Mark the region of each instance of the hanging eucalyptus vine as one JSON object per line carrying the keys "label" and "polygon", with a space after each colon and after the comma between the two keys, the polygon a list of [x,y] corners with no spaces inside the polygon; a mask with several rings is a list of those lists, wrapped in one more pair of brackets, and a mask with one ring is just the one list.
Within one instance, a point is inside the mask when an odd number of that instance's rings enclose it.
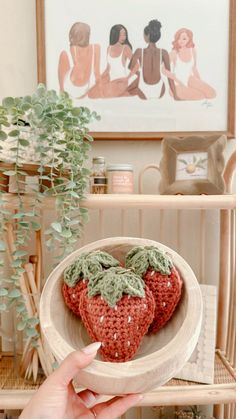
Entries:
{"label": "hanging eucalyptus vine", "polygon": [[[1,188],[0,197],[0,252],[3,257],[1,264],[3,269],[4,253],[7,247],[4,238],[4,232],[9,224],[14,223],[15,242],[11,254],[12,260],[10,277],[6,277],[2,271],[0,289],[0,311],[5,311],[14,303],[18,314],[18,330],[26,329],[26,335],[36,340],[38,335],[36,326],[38,322],[38,318],[29,318],[20,287],[20,281],[28,255],[26,248],[31,236],[32,230],[39,230],[41,226],[41,206],[45,198],[54,197],[56,208],[55,219],[46,232],[47,237],[46,244],[49,250],[59,250],[59,260],[72,251],[76,242],[79,238],[84,224],[88,219],[87,211],[79,205],[85,197],[90,171],[83,165],[87,159],[92,138],[89,134],[88,125],[93,119],[98,119],[97,114],[84,107],[76,107],[67,93],[58,94],[52,90],[47,90],[45,86],[40,84],[32,96],[19,97],[15,98],[9,97],[4,99],[0,108],[0,161],[4,162],[4,151],[8,150],[7,160],[11,163],[10,169],[1,169],[1,184],[4,176],[14,176],[16,188],[16,199],[15,212],[6,206],[5,192]],[[24,170],[24,164],[28,155],[32,159],[37,168],[39,182],[31,185],[30,204],[26,204],[25,196],[21,192],[25,183],[24,178],[28,173]]]}

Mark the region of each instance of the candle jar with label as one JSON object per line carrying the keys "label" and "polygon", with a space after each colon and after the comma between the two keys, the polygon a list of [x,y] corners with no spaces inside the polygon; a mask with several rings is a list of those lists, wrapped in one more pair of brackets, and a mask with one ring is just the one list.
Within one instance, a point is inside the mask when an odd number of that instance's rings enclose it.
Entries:
{"label": "candle jar with label", "polygon": [[132,165],[128,164],[111,164],[107,167],[108,189],[108,193],[113,194],[119,193],[122,194],[130,194],[134,192],[134,182],[133,169]]}
{"label": "candle jar with label", "polygon": [[106,171],[105,158],[103,157],[94,157],[93,160],[92,172],[90,180],[90,189],[91,193],[96,194],[106,194],[107,192],[107,182]]}

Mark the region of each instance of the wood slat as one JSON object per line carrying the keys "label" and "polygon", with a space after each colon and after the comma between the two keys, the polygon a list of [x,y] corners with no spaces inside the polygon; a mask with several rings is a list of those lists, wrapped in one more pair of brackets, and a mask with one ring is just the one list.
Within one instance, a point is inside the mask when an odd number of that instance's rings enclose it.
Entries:
{"label": "wood slat", "polygon": [[[81,206],[86,208],[97,209],[119,208],[148,209],[148,208],[152,209],[156,208],[163,209],[212,209],[236,209],[236,195],[207,195],[197,196],[187,195],[183,196],[169,195],[144,195],[134,194],[130,195],[114,194],[100,194],[98,195],[88,194],[86,200],[82,201]],[[19,202],[16,196],[12,194],[4,194],[3,198],[6,203],[6,207],[10,207],[12,209],[18,206]],[[55,207],[55,198],[51,197],[52,198],[45,198],[43,202],[43,208],[52,209]],[[22,196],[26,206],[31,205],[33,200],[32,195],[29,194]]]}

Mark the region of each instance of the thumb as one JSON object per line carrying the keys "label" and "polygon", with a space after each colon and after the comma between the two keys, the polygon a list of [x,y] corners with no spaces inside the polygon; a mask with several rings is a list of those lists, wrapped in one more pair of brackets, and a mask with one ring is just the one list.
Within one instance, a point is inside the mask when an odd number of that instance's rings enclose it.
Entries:
{"label": "thumb", "polygon": [[92,362],[96,355],[97,351],[101,347],[101,342],[96,342],[89,345],[78,351],[75,351],[69,354],[61,364],[59,368],[49,377],[51,384],[54,382],[54,385],[59,386],[67,387],[73,378],[78,374],[79,370],[84,368],[88,366]]}

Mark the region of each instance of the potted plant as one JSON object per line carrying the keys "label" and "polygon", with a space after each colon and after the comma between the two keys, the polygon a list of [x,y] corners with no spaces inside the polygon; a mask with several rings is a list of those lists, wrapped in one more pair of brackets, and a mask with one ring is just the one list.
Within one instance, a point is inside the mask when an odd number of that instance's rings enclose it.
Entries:
{"label": "potted plant", "polygon": [[[38,321],[38,305],[36,297],[28,298],[27,293],[30,289],[31,294],[40,293],[40,282],[33,284],[29,264],[27,248],[33,231],[40,231],[41,225],[41,215],[40,208],[45,199],[54,198],[56,210],[55,219],[46,232],[47,236],[46,244],[49,249],[59,249],[60,253],[57,257],[61,258],[72,251],[76,242],[81,234],[83,224],[87,221],[87,210],[80,207],[80,201],[84,199],[90,172],[85,166],[92,139],[88,132],[88,125],[92,119],[98,118],[97,114],[84,107],[78,107],[74,106],[68,94],[63,92],[59,94],[52,90],[48,91],[44,85],[40,84],[35,92],[30,96],[12,98],[8,97],[4,99],[0,108],[0,182],[1,186],[0,197],[0,250],[2,254],[7,250],[10,257],[11,274],[7,279],[2,272],[0,288],[0,311],[8,310],[11,306],[15,307],[18,319],[17,330],[24,330],[32,345],[36,348],[41,345]],[[10,209],[8,197],[9,181],[14,180],[14,210]],[[26,183],[26,178],[33,175],[34,181],[31,185],[30,199],[25,199],[23,192]]]}

